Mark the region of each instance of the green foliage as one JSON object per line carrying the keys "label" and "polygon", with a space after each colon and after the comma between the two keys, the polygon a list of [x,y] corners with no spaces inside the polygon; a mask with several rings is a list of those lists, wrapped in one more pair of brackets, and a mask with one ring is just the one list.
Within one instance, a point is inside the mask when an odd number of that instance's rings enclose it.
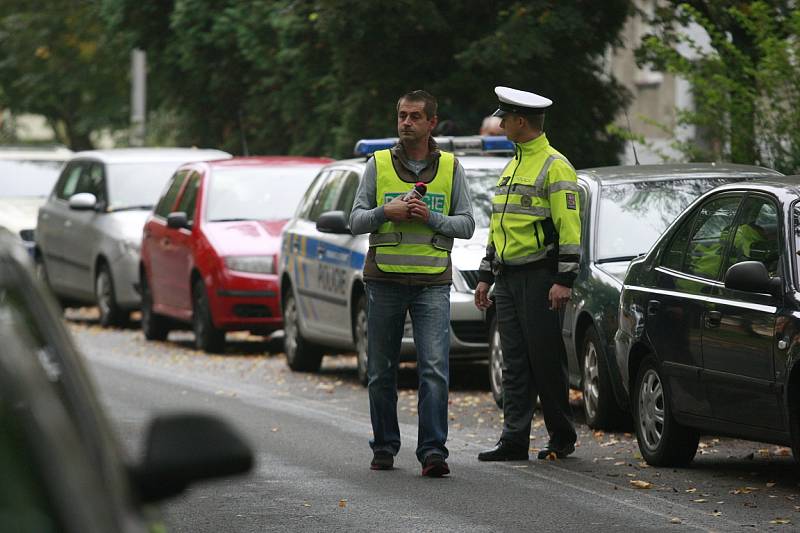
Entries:
{"label": "green foliage", "polygon": [[[695,108],[678,110],[678,126],[696,126],[704,143],[685,143],[677,146],[692,160],[725,160],[740,163],[764,164],[785,172],[796,172],[800,167],[800,133],[797,129],[800,97],[800,32],[800,9],[785,1],[696,0],[691,2],[669,2],[659,9],[651,22],[656,32],[645,38],[637,54],[639,62],[683,77],[691,83]],[[704,46],[685,32],[690,23],[698,24],[709,36],[709,46]]]}
{"label": "green foliage", "polygon": [[1,104],[15,113],[33,113],[43,115],[57,132],[60,141],[74,149],[91,148],[90,133],[105,128],[117,128],[126,124],[129,112],[127,91],[128,49],[120,47],[114,34],[107,32],[98,15],[96,2],[76,2],[68,0],[50,0],[46,2],[30,0],[0,0],[0,82]]}
{"label": "green foliage", "polygon": [[362,0],[171,0],[103,0],[103,9],[113,31],[130,30],[132,41],[146,49],[150,66],[151,107],[175,110],[183,120],[182,141],[240,152],[243,132],[252,153],[276,153],[349,155],[357,138],[372,136],[395,136],[395,104],[400,94],[423,87],[440,98],[440,119],[454,121],[458,134],[476,134],[483,117],[493,111],[496,101],[492,87],[504,84],[532,90],[552,97],[555,102],[546,126],[552,142],[578,166],[616,163],[622,141],[604,130],[625,103],[626,93],[619,85],[604,76],[599,61],[621,28],[630,10],[629,0],[612,0],[598,10],[590,0],[550,1],[545,0],[464,2],[453,0],[401,0],[394,2],[366,2]]}

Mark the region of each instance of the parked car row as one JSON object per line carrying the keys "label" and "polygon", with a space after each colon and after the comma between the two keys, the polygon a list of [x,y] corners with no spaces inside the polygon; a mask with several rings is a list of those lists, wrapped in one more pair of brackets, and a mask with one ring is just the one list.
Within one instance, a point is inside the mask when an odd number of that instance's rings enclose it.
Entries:
{"label": "parked car row", "polygon": [[[605,167],[578,171],[583,224],[581,269],[562,322],[571,386],[582,390],[587,423],[592,428],[613,427],[633,417],[643,456],[654,464],[677,464],[693,458],[699,432],[707,430],[782,443],[797,442],[800,429],[796,416],[800,372],[793,372],[797,271],[794,235],[799,234],[798,183],[769,169],[746,165],[681,164]],[[35,253],[39,272],[62,302],[98,303],[102,325],[122,323],[132,309],[141,308],[143,333],[148,340],[164,340],[171,329],[192,327],[198,350],[223,351],[226,331],[245,330],[264,335],[283,329],[287,364],[296,371],[318,371],[324,355],[356,352],[359,380],[366,385],[366,307],[362,269],[368,247],[366,235],[353,236],[348,229],[349,212],[367,161],[374,151],[394,145],[395,139],[361,140],[352,160],[288,157],[234,158],[220,151],[181,150],[92,152],[75,154],[64,168],[38,217]],[[476,230],[471,240],[457,241],[452,254],[451,357],[457,359],[488,358],[490,387],[499,405],[502,400],[502,352],[493,309],[482,313],[472,304],[478,266],[485,249],[494,186],[514,147],[503,137],[437,138],[442,147],[455,152],[464,167],[473,201]],[[414,359],[412,326],[406,321],[402,356]]]}

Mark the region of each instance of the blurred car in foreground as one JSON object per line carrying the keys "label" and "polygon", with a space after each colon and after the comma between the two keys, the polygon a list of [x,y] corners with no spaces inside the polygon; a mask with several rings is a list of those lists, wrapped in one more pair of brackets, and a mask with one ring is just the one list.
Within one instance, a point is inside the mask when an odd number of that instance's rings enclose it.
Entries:
{"label": "blurred car in foreground", "polygon": [[792,446],[795,458],[800,458],[800,329],[800,280],[798,276],[800,237],[800,175],[722,186],[701,197],[672,224],[647,255],[630,263],[620,301],[616,357],[625,392],[630,394],[638,443],[643,458],[652,466],[683,465],[694,459],[700,434],[716,434]]}
{"label": "blurred car in foreground", "polygon": [[[285,324],[284,333],[286,357],[289,365],[293,370],[314,371],[319,369],[323,355],[356,350],[359,380],[366,385],[367,352],[366,343],[367,336],[366,303],[362,272],[368,246],[368,235],[353,236],[348,228],[350,211],[368,158],[374,151],[394,146],[396,139],[359,141],[355,151],[365,157],[335,162],[325,167],[308,190],[294,217],[286,226],[282,239],[280,291]],[[465,171],[473,203],[482,207],[474,210],[476,229],[471,240],[456,239],[451,254],[453,277],[451,289],[451,359],[487,358],[487,330],[483,312],[475,308],[473,295],[478,277],[478,269],[487,241],[492,196],[499,175],[513,152],[513,144],[503,137],[436,137],[441,149],[455,152]],[[415,353],[411,321],[406,320],[401,350],[404,360],[414,360]]]}
{"label": "blurred car in foreground", "polygon": [[[703,193],[724,183],[781,176],[778,172],[755,166],[692,163],[688,164],[619,166],[578,170],[582,215],[582,253],[580,270],[573,287],[572,297],[565,309],[562,331],[568,357],[570,387],[582,390],[587,426],[602,430],[622,426],[631,418],[626,411],[628,403],[614,356],[614,337],[617,327],[619,297],[625,272],[631,259],[647,252],[662,232],[689,204]],[[491,320],[491,384],[496,399],[500,401],[502,390],[502,352],[495,322]]]}
{"label": "blurred car in foreground", "polygon": [[127,466],[99,403],[91,381],[50,296],[43,291],[26,265],[28,259],[6,231],[0,231],[0,340],[4,349],[0,352],[0,526],[2,532],[141,533],[164,530],[163,525],[148,518],[148,504],[178,494],[195,481],[248,472],[253,462],[252,451],[236,432],[220,419],[203,414],[182,414],[162,415],[153,420],[148,430],[143,461]]}
{"label": "blurred car in foreground", "polygon": [[184,165],[173,176],[144,227],[139,273],[142,296],[142,328],[148,340],[163,340],[176,322],[192,323],[197,348],[211,352],[224,351],[225,331],[248,330],[256,334],[268,335],[283,326],[276,269],[280,247],[280,231],[292,215],[301,197],[321,167],[332,160],[321,158],[273,156],[238,158],[228,160]]}
{"label": "blurred car in foreground", "polygon": [[61,169],[73,152],[65,147],[21,147],[1,146],[0,151],[0,225],[13,233],[33,255],[35,229],[38,210],[52,189]]}
{"label": "blurred car in foreground", "polygon": [[189,161],[231,158],[230,154],[223,151],[173,148],[147,149],[122,149],[79,152],[67,163],[45,204],[40,208],[37,223],[35,257],[40,274],[64,305],[81,304],[98,304],[101,325],[105,326],[125,323],[131,311],[140,306],[140,295],[135,286],[138,282],[139,252],[143,225],[168,180],[178,166]]}

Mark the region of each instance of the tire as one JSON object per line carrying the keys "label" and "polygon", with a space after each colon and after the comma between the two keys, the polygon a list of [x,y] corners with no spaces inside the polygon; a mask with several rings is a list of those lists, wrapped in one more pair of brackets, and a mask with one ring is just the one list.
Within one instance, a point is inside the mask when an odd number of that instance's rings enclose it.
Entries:
{"label": "tire", "polygon": [[368,330],[366,296],[361,295],[358,300],[356,306],[354,326],[354,338],[357,356],[357,365],[358,381],[364,386],[368,386],[368,341],[367,332]]}
{"label": "tire", "polygon": [[587,424],[591,429],[614,429],[621,426],[627,415],[618,405],[615,397],[604,349],[597,332],[593,326],[589,326],[582,337],[581,349],[583,405]]}
{"label": "tire", "polygon": [[284,350],[288,365],[293,371],[308,372],[317,372],[321,365],[323,355],[321,350],[303,338],[300,331],[297,304],[290,287],[287,292],[284,302],[283,310],[284,318]]}
{"label": "tire", "polygon": [[152,308],[153,303],[152,298],[152,293],[150,289],[146,274],[143,273],[140,284],[141,288],[142,301],[141,306],[141,325],[144,335],[147,340],[160,341],[165,341],[170,330],[170,322],[168,318],[154,312]]}
{"label": "tire", "polygon": [[99,312],[99,322],[102,327],[119,326],[124,325],[129,319],[130,313],[120,308],[116,300],[112,275],[109,267],[105,264],[101,264],[95,279],[95,298]]}
{"label": "tire", "polygon": [[497,406],[502,409],[503,405],[503,386],[502,382],[503,364],[503,354],[496,314],[492,319],[489,331],[489,381],[492,394]]}
{"label": "tire", "polygon": [[665,382],[657,360],[650,354],[642,362],[638,371],[633,392],[633,406],[635,426],[638,444],[642,456],[650,466],[684,466],[690,463],[696,454],[699,441],[698,431],[678,424],[672,416],[668,384]]}
{"label": "tire", "polygon": [[192,288],[193,303],[192,326],[195,337],[195,348],[209,353],[222,353],[225,349],[225,331],[219,329],[214,326],[206,289],[202,280],[196,280]]}

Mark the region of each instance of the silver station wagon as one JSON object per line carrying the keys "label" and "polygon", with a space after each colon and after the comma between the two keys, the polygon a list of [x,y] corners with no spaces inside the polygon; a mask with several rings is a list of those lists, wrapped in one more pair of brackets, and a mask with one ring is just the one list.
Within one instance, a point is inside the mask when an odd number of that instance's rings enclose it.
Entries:
{"label": "silver station wagon", "polygon": [[37,220],[35,258],[38,274],[51,288],[62,304],[97,304],[100,311],[100,323],[105,326],[123,323],[128,319],[130,311],[140,306],[140,296],[135,286],[139,278],[138,266],[143,225],[168,180],[180,164],[192,161],[231,158],[230,154],[222,151],[178,148],[143,149],[122,149],[79,152],[66,164],[45,204],[40,208]]}

